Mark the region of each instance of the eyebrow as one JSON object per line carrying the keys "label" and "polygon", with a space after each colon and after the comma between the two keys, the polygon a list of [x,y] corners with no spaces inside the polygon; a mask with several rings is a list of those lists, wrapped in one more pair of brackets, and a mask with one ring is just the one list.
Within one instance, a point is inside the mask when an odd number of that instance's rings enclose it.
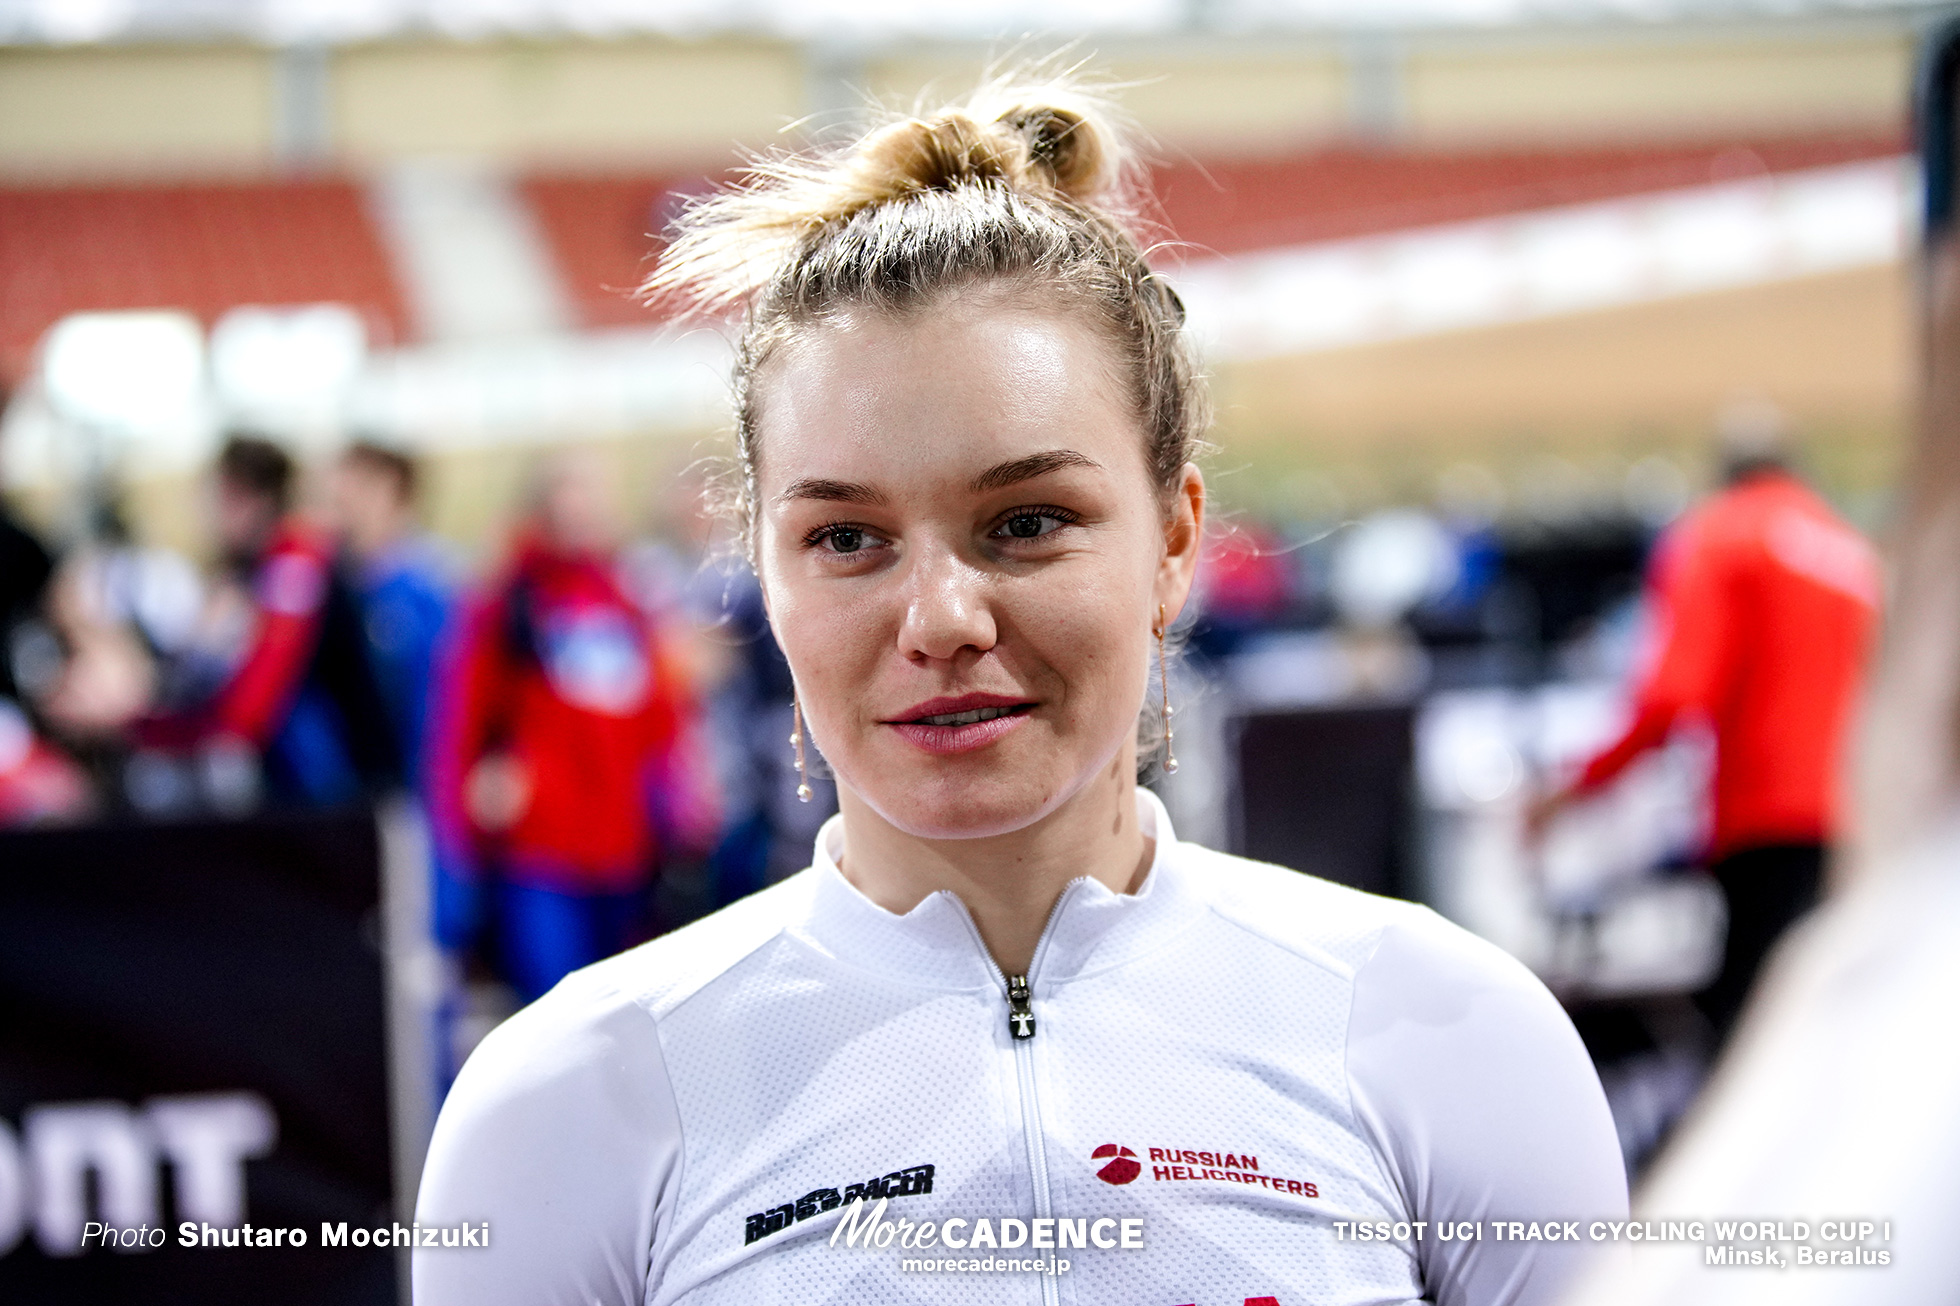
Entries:
{"label": "eyebrow", "polygon": [[[1041,452],[998,464],[976,477],[968,486],[973,493],[984,493],[1001,489],[1060,470],[1073,467],[1099,468],[1100,464],[1076,451],[1062,449]],[[885,493],[870,485],[820,478],[804,478],[794,482],[777,496],[777,501],[812,500],[884,506],[891,502]]]}
{"label": "eyebrow", "polygon": [[1074,467],[1099,468],[1100,464],[1077,451],[1059,449],[1034,454],[998,464],[974,479],[969,486],[973,492],[981,493],[1002,489],[1056,471]]}
{"label": "eyebrow", "polygon": [[818,478],[806,478],[795,481],[777,496],[778,502],[805,499],[882,506],[890,502],[885,494],[873,487],[863,484]]}

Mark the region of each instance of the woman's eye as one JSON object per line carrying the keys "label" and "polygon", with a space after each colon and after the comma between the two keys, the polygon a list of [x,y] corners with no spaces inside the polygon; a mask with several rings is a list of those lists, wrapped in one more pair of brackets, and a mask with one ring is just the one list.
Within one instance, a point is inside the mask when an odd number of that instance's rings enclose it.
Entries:
{"label": "woman's eye", "polygon": [[1057,516],[1043,513],[1020,513],[1006,518],[998,532],[1017,539],[1032,539],[1051,533],[1066,523]]}
{"label": "woman's eye", "polygon": [[834,555],[850,556],[876,547],[886,541],[865,528],[843,524],[830,524],[812,531],[805,538],[805,545]]}

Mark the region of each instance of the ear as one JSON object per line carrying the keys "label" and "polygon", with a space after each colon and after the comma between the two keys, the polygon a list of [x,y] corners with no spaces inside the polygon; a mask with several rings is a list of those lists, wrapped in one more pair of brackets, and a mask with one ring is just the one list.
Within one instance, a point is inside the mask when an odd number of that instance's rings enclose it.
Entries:
{"label": "ear", "polygon": [[1180,471],[1179,480],[1163,523],[1165,551],[1161,559],[1153,592],[1154,603],[1163,604],[1167,623],[1174,621],[1183,609],[1193,585],[1200,551],[1206,507],[1206,489],[1201,472],[1193,463],[1186,463]]}

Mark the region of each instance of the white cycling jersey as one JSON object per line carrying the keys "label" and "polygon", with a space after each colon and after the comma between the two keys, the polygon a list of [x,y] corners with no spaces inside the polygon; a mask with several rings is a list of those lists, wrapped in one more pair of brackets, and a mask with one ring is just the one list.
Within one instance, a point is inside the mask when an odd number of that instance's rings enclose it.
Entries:
{"label": "white cycling jersey", "polygon": [[[1156,838],[1152,869],[1133,896],[1078,878],[1058,900],[1021,991],[995,967],[962,903],[942,891],[901,917],[870,903],[836,869],[837,822],[824,827],[812,868],[690,927],[577,973],[492,1033],[464,1067],[439,1118],[419,1195],[420,1224],[489,1223],[489,1247],[417,1250],[413,1272],[417,1306],[624,1306],[789,1303],[1108,1303],[1112,1306],[1326,1306],[1430,1300],[1452,1306],[1548,1302],[1580,1252],[1588,1221],[1624,1217],[1627,1191],[1613,1125],[1586,1051],[1552,996],[1516,961],[1425,909],[1176,841],[1158,800],[1139,790],[1143,827]],[[886,1202],[881,1221],[915,1244],[934,1225],[931,1247],[849,1247],[833,1234],[858,1197]]]}

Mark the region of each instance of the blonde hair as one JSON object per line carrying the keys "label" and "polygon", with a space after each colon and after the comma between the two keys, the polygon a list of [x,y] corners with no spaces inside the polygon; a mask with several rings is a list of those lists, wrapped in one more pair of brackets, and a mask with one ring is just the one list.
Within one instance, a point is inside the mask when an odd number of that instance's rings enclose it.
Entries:
{"label": "blonde hair", "polygon": [[1010,77],[993,80],[965,102],[933,113],[892,118],[844,148],[756,160],[738,183],[688,207],[642,295],[698,314],[743,311],[744,323],[735,371],[736,463],[727,498],[745,546],[750,543],[755,496],[759,402],[755,379],[787,340],[858,308],[896,314],[919,310],[949,291],[977,283],[1008,282],[1055,294],[1089,315],[1116,351],[1145,438],[1147,466],[1162,497],[1174,492],[1183,466],[1199,453],[1210,416],[1208,396],[1183,329],[1184,308],[1169,284],[1150,267],[1137,233],[1141,179],[1134,152],[1104,104],[1070,81],[1031,82]]}

